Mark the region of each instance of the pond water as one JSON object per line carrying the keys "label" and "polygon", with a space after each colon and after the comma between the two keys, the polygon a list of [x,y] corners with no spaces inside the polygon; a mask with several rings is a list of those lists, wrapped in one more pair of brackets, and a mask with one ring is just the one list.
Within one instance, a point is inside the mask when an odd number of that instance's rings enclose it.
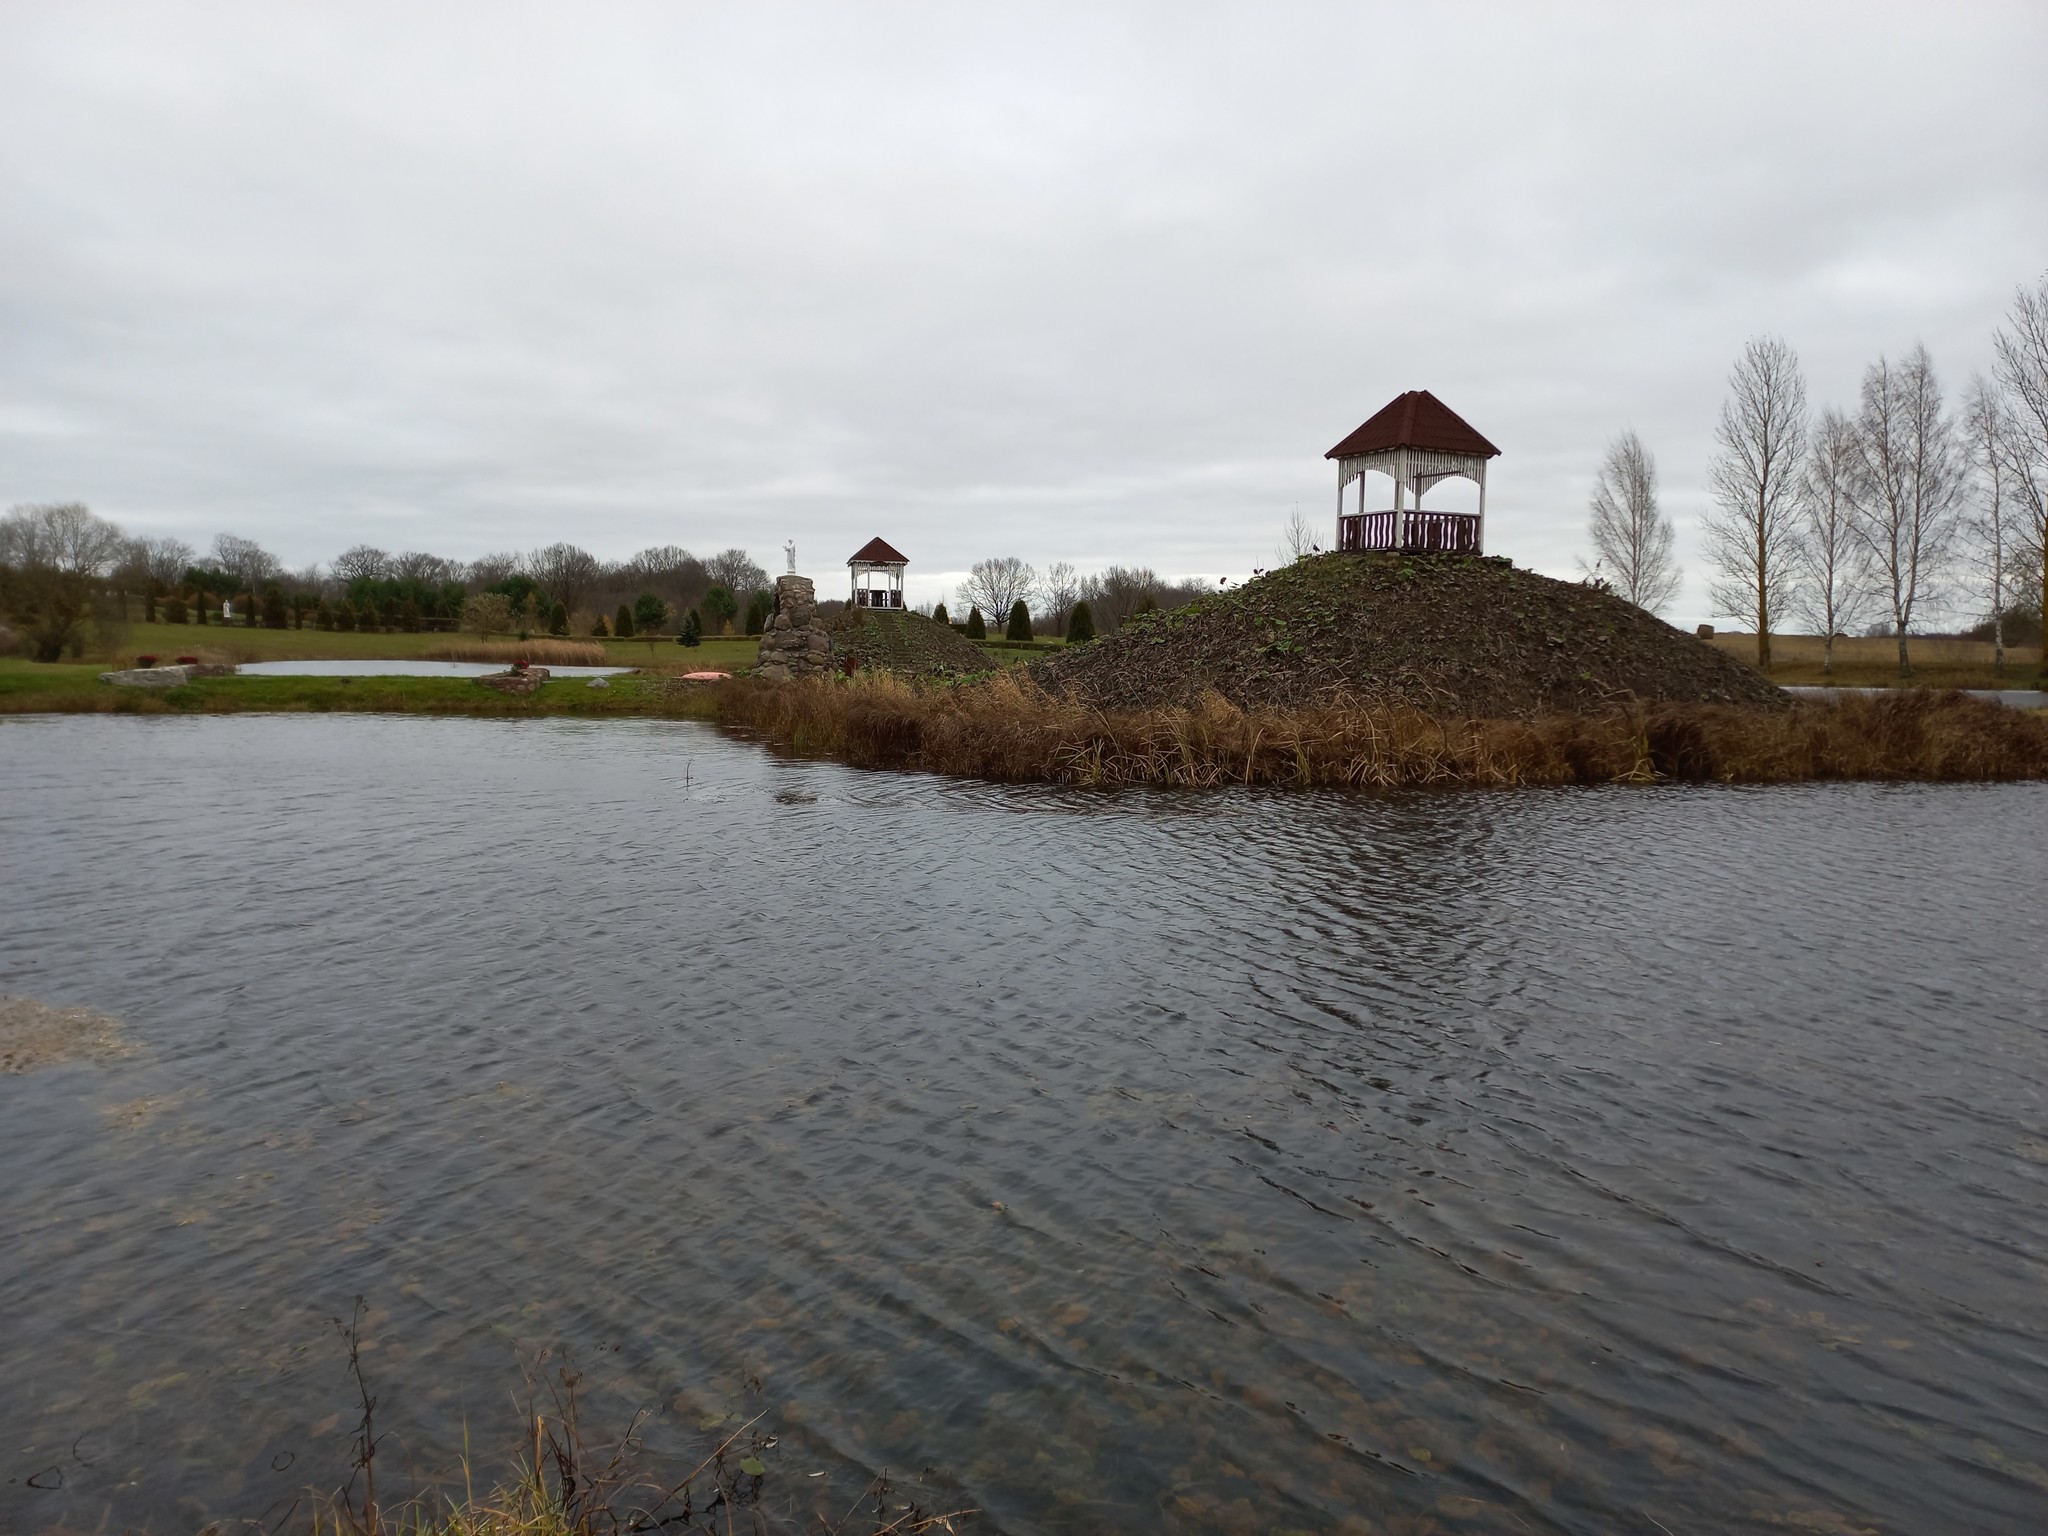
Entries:
{"label": "pond water", "polygon": [[209,1516],[280,1519],[297,1490],[345,1476],[355,1399],[331,1322],[364,1296],[383,1488],[453,1474],[467,1433],[483,1476],[518,1438],[521,1359],[565,1349],[603,1429],[646,1404],[648,1454],[673,1466],[727,1409],[774,1426],[763,1527],[844,1512],[879,1468],[994,1531],[2033,1531],[2048,1508],[2048,785],[1180,796],[984,786],[786,760],[689,722],[241,716],[9,718],[0,731],[0,990],[119,1015],[134,1053],[0,1081],[0,1530],[190,1530]]}
{"label": "pond water", "polygon": [[[383,676],[471,678],[506,671],[506,664],[412,660],[298,659],[240,664],[236,670],[239,675],[311,677],[379,677]],[[552,677],[588,677],[621,675],[634,669],[627,667],[563,665],[548,664],[547,669]]]}

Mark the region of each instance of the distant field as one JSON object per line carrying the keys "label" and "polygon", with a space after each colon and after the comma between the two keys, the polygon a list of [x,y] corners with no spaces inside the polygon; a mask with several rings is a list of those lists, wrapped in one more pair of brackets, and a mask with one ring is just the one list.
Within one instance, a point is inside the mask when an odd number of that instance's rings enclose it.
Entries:
{"label": "distant field", "polygon": [[[2041,667],[2041,647],[2007,647],[2005,674],[1994,672],[1992,643],[1943,637],[1909,637],[1908,648],[1914,674],[1907,681],[1911,686],[1971,688],[2023,688],[2032,687]],[[1846,686],[1897,686],[1900,682],[1895,638],[1837,638],[1832,677],[1822,677],[1821,666],[1823,642],[1820,636],[1772,634],[1773,663],[1768,676],[1781,685],[1833,683]],[[1710,643],[1752,666],[1756,657],[1756,636],[1752,633],[1717,632]]]}
{"label": "distant field", "polygon": [[[103,660],[131,664],[136,656],[152,653],[167,662],[179,654],[196,654],[209,661],[229,663],[297,659],[415,659],[449,647],[475,643],[472,635],[443,633],[377,633],[255,628],[210,624],[206,626],[132,623],[117,654]],[[759,641],[748,637],[709,638],[696,648],[681,647],[670,637],[600,641],[613,664],[665,670],[731,670],[755,664]]]}

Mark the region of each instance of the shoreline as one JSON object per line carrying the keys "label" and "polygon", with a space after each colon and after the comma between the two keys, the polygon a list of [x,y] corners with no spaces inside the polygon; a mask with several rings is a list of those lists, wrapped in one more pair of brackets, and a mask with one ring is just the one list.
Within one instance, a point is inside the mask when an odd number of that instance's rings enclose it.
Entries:
{"label": "shoreline", "polygon": [[212,677],[160,692],[100,683],[95,665],[0,670],[0,714],[210,715],[252,713],[396,713],[478,718],[647,718],[703,721],[788,752],[869,767],[1007,782],[1212,788],[1241,784],[1302,788],[1497,787],[1630,783],[2005,782],[2048,778],[2048,716],[1950,692],[1895,690],[1827,699],[1791,698],[1781,707],[1623,701],[1609,710],[1518,719],[1440,717],[1400,705],[1355,700],[1287,709],[1246,710],[1213,696],[1190,707],[1107,712],[1047,694],[1009,674],[967,685],[920,688],[883,674],[850,681],[773,683],[751,678],[695,687],[663,674],[635,673],[595,689],[582,679],[552,679],[526,697],[498,693],[461,678]]}

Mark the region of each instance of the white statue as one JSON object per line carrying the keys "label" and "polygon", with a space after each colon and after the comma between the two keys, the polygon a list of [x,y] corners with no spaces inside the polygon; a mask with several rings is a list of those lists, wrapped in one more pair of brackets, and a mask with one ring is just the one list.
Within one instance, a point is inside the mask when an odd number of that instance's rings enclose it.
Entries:
{"label": "white statue", "polygon": [[224,621],[231,621],[233,617],[232,602],[231,598],[223,601],[222,610],[222,617]]}
{"label": "white statue", "polygon": [[790,574],[796,573],[796,548],[793,539],[785,542],[785,551],[787,559],[787,569]]}

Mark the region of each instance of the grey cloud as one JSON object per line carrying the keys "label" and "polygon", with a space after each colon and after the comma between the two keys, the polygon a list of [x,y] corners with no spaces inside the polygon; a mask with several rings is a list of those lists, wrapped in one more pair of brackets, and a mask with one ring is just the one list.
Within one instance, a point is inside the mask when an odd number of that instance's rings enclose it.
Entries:
{"label": "grey cloud", "polygon": [[1267,561],[1289,508],[1327,516],[1334,489],[1321,452],[1399,389],[1431,387],[1506,449],[1489,497],[1494,548],[1561,573],[1583,543],[1584,495],[1607,437],[1632,423],[1658,453],[1671,509],[1697,510],[1725,368],[1750,333],[1781,331],[1802,351],[1818,399],[1849,400],[1864,361],[1923,338],[1952,382],[1981,364],[2012,287],[2048,265],[2048,112],[2036,82],[2048,21],[2033,5],[1908,10],[1433,7],[1425,17],[1346,7],[1020,9],[758,6],[739,8],[12,8],[0,13],[0,324],[0,499],[81,498],[130,525],[200,540],[232,527],[303,563],[362,540],[462,554],[571,537],[612,556],[658,541],[771,552],[789,535],[819,571],[877,532],[912,554],[913,593],[989,553],[1237,574]]}

